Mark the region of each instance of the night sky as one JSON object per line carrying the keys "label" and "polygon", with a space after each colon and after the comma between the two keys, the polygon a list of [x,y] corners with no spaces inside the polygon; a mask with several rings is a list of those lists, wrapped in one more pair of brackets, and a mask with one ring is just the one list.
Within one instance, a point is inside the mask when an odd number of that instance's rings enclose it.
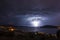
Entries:
{"label": "night sky", "polygon": [[42,24],[45,25],[55,25],[60,26],[60,0],[0,0],[0,11],[1,9],[0,14],[0,25],[7,25],[8,24],[20,26],[28,26],[26,25],[30,26],[29,22],[28,25],[26,21],[25,22],[26,18],[33,16],[31,15],[36,16],[36,15],[47,18],[46,20],[42,21]]}

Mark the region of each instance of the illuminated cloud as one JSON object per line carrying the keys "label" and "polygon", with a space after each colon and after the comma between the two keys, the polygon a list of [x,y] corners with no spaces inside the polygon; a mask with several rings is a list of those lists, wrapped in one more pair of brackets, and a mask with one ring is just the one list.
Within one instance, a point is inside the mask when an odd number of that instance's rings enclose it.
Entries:
{"label": "illuminated cloud", "polygon": [[42,26],[43,25],[43,21],[47,20],[46,19],[46,18],[38,16],[31,16],[33,17],[28,17],[27,20],[31,25],[31,26],[36,27]]}
{"label": "illuminated cloud", "polygon": [[37,27],[39,26],[41,22],[37,20],[33,21],[30,22],[32,26]]}

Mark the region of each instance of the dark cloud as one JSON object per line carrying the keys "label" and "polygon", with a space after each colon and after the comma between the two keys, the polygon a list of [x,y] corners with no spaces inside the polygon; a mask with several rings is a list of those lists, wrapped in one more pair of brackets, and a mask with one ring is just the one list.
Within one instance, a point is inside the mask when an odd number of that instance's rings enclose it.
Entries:
{"label": "dark cloud", "polygon": [[[44,16],[44,15],[48,17],[49,18],[50,18],[48,22],[50,25],[52,21],[53,23],[54,24],[60,24],[59,22],[60,19],[59,19],[59,16],[60,18],[60,16],[57,15],[60,15],[60,4],[60,0],[0,0],[0,11],[1,9],[0,14],[0,20],[3,20],[3,24],[5,22],[9,23],[9,22],[15,23],[15,22],[16,21],[17,24],[18,22],[16,20],[18,19],[20,18],[15,18],[15,16],[17,16],[21,14],[26,15],[27,14],[31,15],[29,14],[35,14],[36,16],[36,14]],[[58,21],[56,21],[58,18]],[[15,21],[14,22],[12,21],[15,20]],[[8,20],[10,21],[5,21]],[[5,20],[4,21],[4,19],[5,19]],[[57,23],[56,23],[56,22],[57,22]]]}
{"label": "dark cloud", "polygon": [[17,3],[17,9],[22,10],[39,10],[48,8],[49,10],[49,8],[54,10],[55,9],[60,8],[60,7],[59,3],[60,4],[59,0],[18,0],[20,1],[17,0],[16,5]]}

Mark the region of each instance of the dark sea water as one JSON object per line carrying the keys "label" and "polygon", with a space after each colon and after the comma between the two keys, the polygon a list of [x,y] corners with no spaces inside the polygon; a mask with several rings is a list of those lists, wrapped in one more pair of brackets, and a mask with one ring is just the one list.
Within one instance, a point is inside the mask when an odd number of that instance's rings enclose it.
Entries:
{"label": "dark sea water", "polygon": [[18,27],[18,30],[23,30],[25,32],[42,32],[55,34],[56,33],[58,29],[54,28],[41,28],[37,27],[39,28],[35,27],[36,28],[32,27]]}

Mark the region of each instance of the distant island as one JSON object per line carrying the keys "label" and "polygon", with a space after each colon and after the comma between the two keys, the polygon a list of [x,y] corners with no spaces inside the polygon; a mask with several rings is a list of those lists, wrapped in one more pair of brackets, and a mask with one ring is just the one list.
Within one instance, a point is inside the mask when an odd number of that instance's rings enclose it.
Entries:
{"label": "distant island", "polygon": [[39,28],[57,28],[57,26],[47,25],[43,26]]}
{"label": "distant island", "polygon": [[[33,28],[35,27],[27,26],[21,26],[9,25],[0,25],[1,26],[11,27],[9,26],[15,27],[26,28]],[[58,26],[49,25],[45,25],[43,26],[39,26],[39,28],[57,28]],[[38,27],[37,26],[37,28],[38,28]]]}

